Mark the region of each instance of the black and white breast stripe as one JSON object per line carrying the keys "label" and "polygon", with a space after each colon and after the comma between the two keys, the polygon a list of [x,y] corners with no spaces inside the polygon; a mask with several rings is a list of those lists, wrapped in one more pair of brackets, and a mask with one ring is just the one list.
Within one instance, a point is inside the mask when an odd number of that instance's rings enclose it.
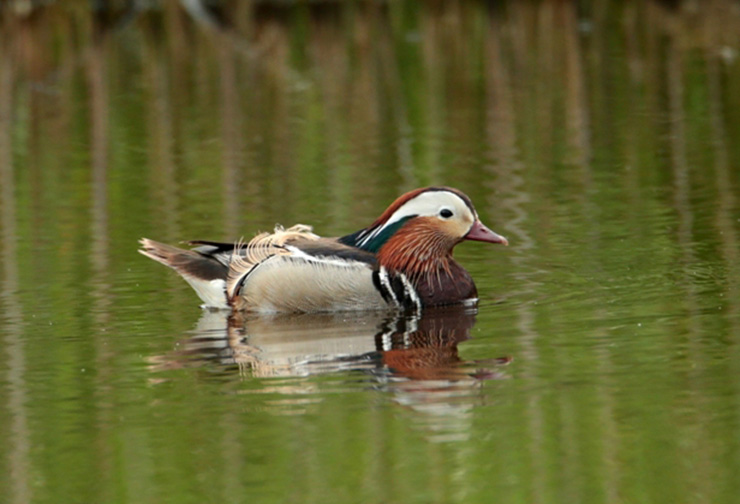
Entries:
{"label": "black and white breast stripe", "polygon": [[373,271],[372,277],[375,288],[379,291],[384,300],[389,303],[400,309],[407,310],[421,311],[422,304],[417,292],[404,273],[390,273],[383,265],[377,270]]}

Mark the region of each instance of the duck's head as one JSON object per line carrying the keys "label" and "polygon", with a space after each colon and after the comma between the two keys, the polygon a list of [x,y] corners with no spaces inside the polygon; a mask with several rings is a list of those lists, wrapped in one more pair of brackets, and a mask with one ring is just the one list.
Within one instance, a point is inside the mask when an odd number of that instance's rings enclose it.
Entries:
{"label": "duck's head", "polygon": [[469,197],[457,189],[446,187],[427,187],[408,192],[395,200],[371,226],[351,236],[354,245],[372,252],[380,253],[385,249],[391,248],[397,251],[415,249],[415,253],[422,254],[445,255],[450,253],[456,244],[464,240],[471,240],[508,245],[506,238],[492,231],[481,222]]}

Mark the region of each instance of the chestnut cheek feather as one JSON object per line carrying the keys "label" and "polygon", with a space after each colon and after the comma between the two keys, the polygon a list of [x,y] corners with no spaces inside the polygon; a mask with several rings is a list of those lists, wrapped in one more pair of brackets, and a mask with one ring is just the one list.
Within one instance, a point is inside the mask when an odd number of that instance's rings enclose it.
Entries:
{"label": "chestnut cheek feather", "polygon": [[455,240],[450,240],[447,233],[441,233],[438,225],[431,221],[418,220],[412,225],[406,226],[390,239],[381,249],[378,254],[379,264],[386,266],[389,270],[402,272],[410,278],[417,278],[421,275],[436,271],[440,268],[446,271],[449,267],[447,263],[451,258],[450,253],[455,244]]}

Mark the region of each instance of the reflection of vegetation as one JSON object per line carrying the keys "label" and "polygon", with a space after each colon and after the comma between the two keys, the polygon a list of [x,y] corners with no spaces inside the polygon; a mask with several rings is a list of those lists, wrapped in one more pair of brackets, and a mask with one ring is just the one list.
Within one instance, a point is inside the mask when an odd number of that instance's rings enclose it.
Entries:
{"label": "reflection of vegetation", "polygon": [[[296,7],[280,3],[209,2],[219,29],[203,28],[194,12],[171,0],[137,12],[133,2],[114,3],[111,11],[91,15],[86,2],[53,2],[20,16],[32,2],[14,2],[2,12],[5,51],[14,63],[17,78],[31,86],[16,89],[16,103],[56,111],[48,131],[27,130],[61,145],[86,126],[76,118],[75,97],[85,91],[86,79],[77,79],[79,66],[94,64],[88,56],[96,32],[109,28],[104,56],[113,63],[104,69],[113,102],[109,115],[116,146],[150,144],[150,161],[173,166],[158,182],[167,186],[179,174],[212,197],[199,199],[218,204],[193,207],[199,213],[228,212],[230,222],[241,224],[248,214],[273,208],[286,192],[298,200],[293,218],[313,211],[316,217],[331,214],[333,207],[355,209],[335,217],[338,226],[362,209],[357,193],[383,202],[401,190],[481,170],[481,160],[492,159],[491,175],[501,173],[506,139],[515,138],[518,158],[527,163],[532,183],[545,184],[541,166],[607,162],[650,167],[665,165],[668,107],[665,84],[673,54],[681,54],[676,71],[689,92],[681,94],[686,113],[695,118],[685,135],[686,151],[698,164],[712,162],[703,146],[710,130],[705,105],[709,96],[723,103],[737,99],[730,91],[737,82],[738,15],[732,15],[731,2],[714,2],[712,8],[670,10],[655,4],[621,6],[597,2],[592,10],[578,11],[569,3],[515,4],[489,11],[482,2],[406,5],[402,3],[310,3]],[[149,131],[120,127],[140,117],[144,110],[152,110]],[[339,206],[313,201],[301,195],[327,190]],[[200,146],[172,164],[182,145]],[[114,152],[116,159],[137,157],[135,151]],[[133,93],[131,76],[148,92]],[[517,121],[498,126],[505,111]],[[219,170],[221,184],[211,184],[213,169]],[[23,120],[22,110],[15,109],[16,119]]]}
{"label": "reflection of vegetation", "polygon": [[[322,501],[331,486],[391,503],[387,488],[431,502],[437,489],[450,501],[598,501],[684,500],[688,494],[710,502],[734,502],[740,449],[736,437],[740,281],[738,241],[740,150],[740,18],[736,2],[503,2],[490,7],[487,2],[208,2],[212,19],[184,9],[183,2],[111,2],[111,11],[91,11],[89,1],[14,1],[0,6],[0,343],[0,431],[11,446],[0,452],[0,485],[21,502],[28,497],[106,502],[175,492],[202,501],[243,494],[245,472],[269,495],[294,486],[296,501]],[[507,296],[506,310],[482,310],[472,345],[460,345],[460,354],[484,353],[481,341],[516,357],[511,379],[493,407],[473,410],[463,452],[415,443],[405,420],[364,394],[320,396],[328,418],[266,420],[261,414],[283,398],[254,380],[229,387],[178,379],[162,387],[138,387],[149,377],[141,358],[171,351],[168,330],[179,335],[196,302],[177,278],[136,262],[136,239],[145,234],[167,241],[194,238],[230,239],[250,231],[305,220],[327,235],[364,227],[397,193],[428,183],[457,184],[476,201],[485,220],[511,238],[512,250],[493,259],[464,247],[487,309],[494,295]],[[238,403],[244,388],[264,393],[265,399]],[[199,479],[202,466],[213,467],[215,481]],[[224,389],[234,402],[245,407],[226,411]],[[151,425],[151,411],[170,422]],[[315,468],[338,467],[330,476]]]}

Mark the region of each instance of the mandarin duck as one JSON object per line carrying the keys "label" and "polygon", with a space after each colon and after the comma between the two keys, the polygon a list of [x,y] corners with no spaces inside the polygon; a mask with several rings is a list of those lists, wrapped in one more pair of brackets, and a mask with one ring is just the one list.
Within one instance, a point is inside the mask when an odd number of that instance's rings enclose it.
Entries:
{"label": "mandarin duck", "polygon": [[471,276],[452,256],[453,248],[464,239],[508,245],[507,240],[489,229],[480,221],[470,198],[457,189],[446,187],[428,187],[414,190],[399,197],[368,227],[339,238],[323,238],[313,233],[311,227],[300,224],[287,229],[278,226],[273,233],[259,234],[246,244],[191,241],[192,249],[184,249],[142,238],[140,253],[175,270],[192,286],[207,308],[255,312],[316,312],[389,309],[420,312],[424,307],[477,302],[477,289]]}

